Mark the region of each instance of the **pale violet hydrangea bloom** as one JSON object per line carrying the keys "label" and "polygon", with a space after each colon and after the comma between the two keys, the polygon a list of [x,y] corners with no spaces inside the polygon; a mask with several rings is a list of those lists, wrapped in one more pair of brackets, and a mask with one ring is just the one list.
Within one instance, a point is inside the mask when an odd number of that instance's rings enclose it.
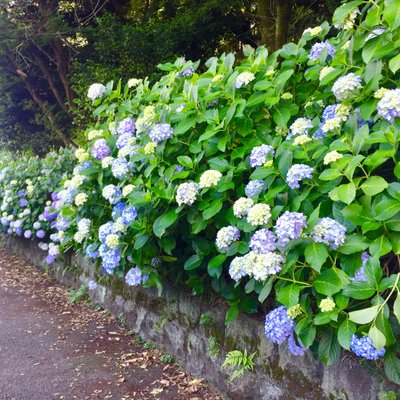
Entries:
{"label": "pale violet hydrangea bloom", "polygon": [[88,283],[88,285],[87,285],[89,290],[94,290],[96,289],[98,285],[97,284],[94,280],[90,280]]}
{"label": "pale violet hydrangea bloom", "polygon": [[209,188],[217,185],[222,176],[221,172],[220,172],[216,170],[207,170],[200,176],[199,187],[200,188]]}
{"label": "pale violet hydrangea bloom", "polygon": [[173,128],[168,124],[159,124],[154,126],[151,130],[149,134],[150,138],[153,142],[157,144],[170,138],[173,136]]}
{"label": "pale violet hydrangea bloom", "polygon": [[307,223],[306,218],[303,213],[295,212],[291,212],[287,211],[280,216],[276,222],[275,226],[275,230],[278,240],[278,246],[283,249],[288,245],[290,241],[296,239],[300,238],[303,230],[307,227]]}
{"label": "pale violet hydrangea bloom", "polygon": [[130,269],[126,275],[125,279],[126,283],[130,286],[138,286],[143,283],[148,279],[148,275],[147,274],[143,274],[142,270],[137,266],[134,266],[136,267]]}
{"label": "pale violet hydrangea bloom", "polygon": [[340,101],[346,100],[358,94],[358,93],[362,87],[362,81],[360,76],[353,73],[348,74],[343,76],[337,79],[332,87],[332,91],[336,98]]}
{"label": "pale violet hydrangea bloom", "polygon": [[260,193],[264,190],[265,190],[265,185],[263,180],[252,180],[247,184],[245,188],[245,192],[247,197],[254,197],[259,196]]}
{"label": "pale violet hydrangea bloom", "polygon": [[129,134],[127,135],[132,135],[135,133],[136,127],[135,121],[132,118],[128,117],[119,122],[117,129],[117,134],[120,135],[124,135]]}
{"label": "pale violet hydrangea bloom", "polygon": [[312,47],[310,51],[309,58],[310,59],[314,61],[319,59],[324,50],[327,54],[327,57],[333,57],[336,51],[335,47],[328,42],[318,42],[320,43],[315,43]]}
{"label": "pale violet hydrangea bloom", "polygon": [[290,133],[287,138],[289,139],[294,136],[301,135],[307,135],[309,130],[313,127],[312,121],[310,119],[301,117],[301,118],[296,119],[290,127]]}
{"label": "pale violet hydrangea bloom", "polygon": [[264,225],[268,223],[271,218],[271,210],[269,205],[265,204],[255,204],[254,206],[249,209],[247,217],[247,222],[254,226]]}
{"label": "pale violet hydrangea bloom", "polygon": [[400,89],[395,89],[391,90],[386,90],[383,95],[377,106],[378,115],[379,115],[388,121],[392,122],[400,116]]}
{"label": "pale violet hydrangea bloom", "polygon": [[93,157],[98,160],[102,160],[103,159],[109,155],[111,151],[110,147],[107,145],[107,141],[104,139],[97,139],[93,145],[92,154]]}
{"label": "pale violet hydrangea bloom", "polygon": [[235,86],[238,89],[245,85],[245,86],[255,79],[255,75],[253,73],[249,72],[243,72],[238,75],[236,79]]}
{"label": "pale violet hydrangea bloom", "polygon": [[302,164],[294,164],[288,171],[286,179],[286,181],[288,185],[291,189],[295,189],[300,187],[299,181],[303,179],[311,179],[314,171],[313,168],[309,167],[308,165]]}
{"label": "pale violet hydrangea bloom", "polygon": [[129,171],[129,165],[126,159],[124,158],[117,158],[112,162],[111,167],[112,173],[114,177],[118,179],[125,178],[127,174]]}
{"label": "pale violet hydrangea bloom", "polygon": [[371,257],[367,252],[363,252],[361,256],[361,258],[362,264],[360,268],[356,270],[353,278],[350,278],[351,281],[362,281],[366,282],[367,280],[365,274],[365,266],[367,262]]}
{"label": "pale violet hydrangea bloom", "polygon": [[176,198],[176,202],[177,202],[179,206],[183,204],[189,205],[191,206],[195,201],[198,194],[199,188],[198,184],[194,182],[186,182],[179,185],[177,191]]}
{"label": "pale violet hydrangea bloom", "polygon": [[260,229],[255,232],[251,237],[249,245],[252,251],[258,254],[267,253],[276,250],[277,238],[275,234],[267,229]]}
{"label": "pale violet hydrangea bloom", "polygon": [[102,97],[105,92],[106,89],[104,85],[96,83],[94,84],[93,84],[89,87],[87,96],[92,100]]}
{"label": "pale violet hydrangea bloom", "polygon": [[294,335],[293,331],[288,339],[288,342],[287,342],[289,350],[293,356],[303,356],[308,349],[308,347],[305,347],[299,338],[297,339],[298,343],[297,345]]}
{"label": "pale violet hydrangea bloom", "polygon": [[333,249],[336,249],[340,246],[344,244],[346,237],[346,228],[335,220],[327,217],[319,220],[319,221],[312,231],[312,237],[315,242],[319,243],[323,243],[329,246]]}
{"label": "pale violet hydrangea bloom", "polygon": [[244,257],[235,257],[232,261],[229,268],[229,274],[232,279],[236,282],[238,282],[241,278],[246,276],[248,274],[247,273],[244,269]]}
{"label": "pale violet hydrangea bloom", "polygon": [[351,337],[350,350],[358,356],[370,360],[377,360],[385,355],[385,347],[378,350],[374,347],[372,339],[368,336],[364,336],[360,338],[353,334]]}
{"label": "pale violet hydrangea bloom", "polygon": [[228,226],[220,229],[217,233],[216,244],[219,250],[222,251],[226,251],[230,248],[229,247],[234,241],[238,241],[240,237],[240,232],[238,228],[233,226]]}
{"label": "pale violet hydrangea bloom", "polygon": [[254,204],[253,200],[245,197],[241,197],[234,203],[233,208],[233,212],[236,217],[241,218],[247,216],[248,212],[250,209]]}
{"label": "pale violet hydrangea bloom", "polygon": [[250,155],[250,163],[251,167],[258,167],[264,165],[267,161],[267,157],[269,154],[274,155],[275,152],[272,146],[266,145],[264,144],[253,148]]}

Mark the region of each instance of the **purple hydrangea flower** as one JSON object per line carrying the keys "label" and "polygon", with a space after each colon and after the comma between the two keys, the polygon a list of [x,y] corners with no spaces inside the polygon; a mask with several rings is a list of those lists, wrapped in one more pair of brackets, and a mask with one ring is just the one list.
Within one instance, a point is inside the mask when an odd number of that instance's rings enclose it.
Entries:
{"label": "purple hydrangea flower", "polygon": [[267,229],[260,229],[255,232],[251,237],[249,245],[254,252],[259,254],[262,253],[264,254],[276,250],[276,244],[277,238],[275,234]]}
{"label": "purple hydrangea flower", "polygon": [[136,208],[133,206],[132,206],[125,208],[122,212],[122,222],[126,225],[130,225],[136,219],[138,214]]}
{"label": "purple hydrangea flower", "polygon": [[179,76],[184,77],[188,77],[192,76],[194,72],[194,68],[193,67],[189,67],[184,70],[179,72],[178,75]]}
{"label": "purple hydrangea flower", "polygon": [[297,356],[303,356],[304,354],[308,349],[308,347],[305,347],[299,338],[297,339],[298,343],[297,345],[294,335],[293,331],[289,336],[288,341],[288,348],[292,355]]}
{"label": "purple hydrangea flower", "polygon": [[271,146],[263,144],[261,145],[253,148],[250,155],[250,163],[251,167],[258,167],[263,165],[266,163],[268,154],[274,155],[275,152],[272,146]]}
{"label": "purple hydrangea flower", "polygon": [[141,270],[138,266],[134,266],[136,267],[130,269],[127,273],[125,278],[126,282],[129,286],[138,286],[142,283],[146,281],[148,279],[148,275],[143,274]]}
{"label": "purple hydrangea flower", "polygon": [[315,43],[310,50],[309,59],[316,61],[315,60],[319,59],[323,51],[326,50],[327,53],[327,57],[333,57],[336,51],[335,47],[328,42],[321,42],[319,43]]}
{"label": "purple hydrangea flower", "polygon": [[247,197],[255,197],[259,195],[264,189],[265,191],[265,185],[263,180],[252,180],[246,185],[245,192]]}
{"label": "purple hydrangea flower", "polygon": [[311,179],[314,171],[313,168],[309,167],[308,165],[302,164],[294,164],[289,170],[287,174],[286,181],[288,185],[291,189],[295,189],[300,187],[299,181],[303,179]]}
{"label": "purple hydrangea flower", "polygon": [[115,178],[119,179],[124,178],[129,171],[129,165],[128,161],[124,158],[118,158],[113,161],[111,166],[112,172]]}
{"label": "purple hydrangea flower", "polygon": [[220,229],[217,233],[216,244],[220,251],[226,251],[230,248],[229,247],[234,241],[238,241],[240,237],[240,232],[238,228],[233,226],[228,226]]}
{"label": "purple hydrangea flower", "polygon": [[44,238],[45,234],[45,231],[43,230],[39,230],[36,232],[36,236],[41,239]]}
{"label": "purple hydrangea flower", "polygon": [[61,217],[62,218],[58,218],[55,225],[56,229],[60,231],[66,231],[70,227],[71,223],[68,219]]}
{"label": "purple hydrangea flower", "polygon": [[17,236],[21,236],[23,232],[22,228],[17,228],[15,232]]}
{"label": "purple hydrangea flower", "polygon": [[94,290],[96,289],[98,285],[97,284],[94,280],[90,280],[88,283],[88,285],[87,285],[89,290]]}
{"label": "purple hydrangea flower", "polygon": [[277,221],[275,226],[275,230],[278,240],[278,246],[283,249],[288,245],[290,241],[296,239],[300,237],[303,229],[307,227],[307,223],[306,218],[303,213],[295,212],[291,212],[287,211],[279,217]]}
{"label": "purple hydrangea flower", "polygon": [[49,253],[46,257],[46,263],[50,265],[51,264],[55,261],[55,258],[50,254]]}
{"label": "purple hydrangea flower", "polygon": [[266,317],[265,326],[265,335],[270,341],[274,343],[281,344],[292,334],[295,324],[293,320],[288,316],[287,312],[287,308],[285,306],[281,306],[271,311]]}
{"label": "purple hydrangea flower", "polygon": [[119,122],[117,130],[118,135],[129,134],[134,134],[136,129],[136,125],[134,120],[132,118],[128,117]]}
{"label": "purple hydrangea flower", "polygon": [[25,195],[25,191],[21,189],[21,190],[18,191],[17,194],[18,197],[21,197]]}
{"label": "purple hydrangea flower", "polygon": [[107,143],[105,139],[101,138],[96,140],[93,146],[92,152],[92,156],[97,160],[101,160],[110,154],[111,150]]}
{"label": "purple hydrangea flower", "polygon": [[372,339],[368,336],[364,336],[360,338],[353,334],[351,337],[350,350],[358,356],[362,357],[369,360],[378,360],[379,358],[384,356],[385,352],[385,348],[378,350],[374,347]]}
{"label": "purple hydrangea flower", "polygon": [[332,249],[336,249],[340,246],[344,244],[345,240],[346,228],[335,220],[327,217],[319,220],[319,221],[312,231],[312,237],[315,242],[325,243],[328,247],[329,245]]}
{"label": "purple hydrangea flower", "polygon": [[26,230],[24,233],[24,237],[27,239],[31,238],[32,234],[32,231],[30,230]]}
{"label": "purple hydrangea flower", "polygon": [[153,127],[150,132],[149,135],[151,139],[154,143],[159,143],[172,137],[174,132],[172,127],[168,124],[158,124]]}
{"label": "purple hydrangea flower", "polygon": [[24,198],[22,199],[20,199],[19,203],[20,207],[26,207],[28,204],[28,200]]}
{"label": "purple hydrangea flower", "polygon": [[366,282],[367,280],[365,276],[365,267],[366,263],[371,257],[367,252],[363,252],[361,256],[362,264],[360,268],[356,270],[356,271],[353,278],[350,278],[351,281],[362,281]]}
{"label": "purple hydrangea flower", "polygon": [[397,119],[400,115],[400,89],[392,89],[394,90],[389,90],[385,92],[383,96],[379,102],[377,106],[378,115],[382,116],[382,117],[392,123],[396,117]]}

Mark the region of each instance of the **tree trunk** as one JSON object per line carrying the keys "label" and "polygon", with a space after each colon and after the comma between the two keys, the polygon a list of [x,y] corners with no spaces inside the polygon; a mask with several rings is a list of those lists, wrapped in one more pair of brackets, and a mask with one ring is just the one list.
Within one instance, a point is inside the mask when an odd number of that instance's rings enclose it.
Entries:
{"label": "tree trunk", "polygon": [[275,50],[275,28],[274,5],[274,0],[257,0],[257,7],[258,27],[261,37],[261,44],[266,45],[269,50]]}
{"label": "tree trunk", "polygon": [[279,49],[287,42],[288,36],[288,32],[292,11],[292,2],[289,0],[276,0],[277,8],[276,18],[275,39],[275,50]]}

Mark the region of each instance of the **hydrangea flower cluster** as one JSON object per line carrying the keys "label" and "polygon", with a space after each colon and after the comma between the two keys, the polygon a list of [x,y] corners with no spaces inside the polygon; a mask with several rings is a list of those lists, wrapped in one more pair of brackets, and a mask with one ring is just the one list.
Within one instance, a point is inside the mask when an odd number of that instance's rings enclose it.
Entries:
{"label": "hydrangea flower cluster", "polygon": [[200,188],[209,188],[217,185],[222,176],[221,172],[220,172],[216,170],[207,170],[200,176],[199,187]]}
{"label": "hydrangea flower cluster", "polygon": [[255,232],[251,237],[249,245],[252,251],[258,254],[271,252],[277,249],[277,238],[275,234],[267,229],[260,229]]}
{"label": "hydrangea flower cluster", "polygon": [[362,80],[360,76],[353,73],[349,73],[349,74],[342,76],[336,80],[332,88],[332,91],[338,101],[343,101],[353,97],[358,94],[362,87]]}
{"label": "hydrangea flower cluster", "polygon": [[130,286],[138,286],[147,281],[148,277],[148,275],[147,274],[143,274],[142,270],[137,266],[134,266],[136,267],[130,269],[127,273],[125,277],[125,279],[126,283]]}
{"label": "hydrangea flower cluster", "polygon": [[361,259],[362,263],[361,267],[357,269],[355,273],[353,278],[350,278],[351,281],[362,281],[366,282],[367,280],[365,274],[365,266],[367,262],[371,257],[367,252],[363,252],[361,255]]}
{"label": "hydrangea flower cluster", "polygon": [[173,136],[173,128],[168,124],[159,124],[154,126],[151,130],[149,134],[150,138],[153,142],[157,144],[170,138]]}
{"label": "hydrangea flower cluster", "polygon": [[118,202],[121,197],[122,193],[121,189],[118,187],[114,185],[110,184],[110,185],[105,186],[102,191],[102,196],[112,204],[114,204]]}
{"label": "hydrangea flower cluster", "polygon": [[110,147],[107,145],[107,141],[106,140],[101,138],[96,140],[93,146],[92,153],[93,157],[98,160],[102,160],[103,159],[109,155],[111,151]]}
{"label": "hydrangea flower cluster", "polygon": [[289,168],[286,179],[286,181],[288,185],[291,189],[296,189],[300,187],[300,185],[299,181],[303,180],[304,179],[311,179],[314,171],[313,168],[309,167],[308,165],[302,164],[295,164]]}
{"label": "hydrangea flower cluster", "polygon": [[120,121],[117,128],[117,134],[120,135],[132,135],[135,133],[136,127],[135,121],[131,118],[129,117]]}
{"label": "hydrangea flower cluster", "polygon": [[311,120],[307,118],[301,117],[302,118],[297,118],[292,124],[290,127],[290,134],[286,137],[289,139],[294,136],[301,135],[307,135],[309,130],[313,127],[312,121]]}
{"label": "hydrangea flower cluster", "polygon": [[246,71],[246,72],[241,73],[237,76],[235,84],[235,87],[238,89],[245,85],[245,86],[255,79],[255,75],[253,73],[249,72]]}
{"label": "hydrangea flower cluster", "polygon": [[226,226],[228,227],[221,228],[217,233],[216,244],[219,250],[222,251],[226,251],[230,248],[229,247],[234,241],[238,241],[240,237],[240,232],[238,228],[233,226]]}
{"label": "hydrangea flower cluster", "polygon": [[310,51],[309,58],[310,59],[315,61],[319,59],[323,52],[326,51],[327,57],[333,57],[336,51],[335,47],[331,44],[328,42],[318,42],[320,43],[315,43],[312,47]]}
{"label": "hydrangea flower cluster", "polygon": [[307,222],[306,218],[303,213],[295,212],[291,212],[287,211],[279,217],[276,222],[275,226],[275,230],[278,241],[278,248],[284,249],[289,243],[292,240],[300,238],[302,232],[307,226]]}
{"label": "hydrangea flower cluster", "polygon": [[370,360],[377,360],[385,355],[385,348],[378,350],[374,347],[372,339],[368,336],[364,336],[361,338],[353,334],[351,337],[350,350],[358,356]]}
{"label": "hydrangea flower cluster", "polygon": [[319,243],[323,243],[332,248],[332,249],[336,249],[340,246],[344,244],[346,236],[346,228],[338,222],[331,218],[327,217],[319,220],[319,221],[312,231],[312,237],[315,242]]}
{"label": "hydrangea flower cluster", "polygon": [[245,197],[241,197],[234,203],[233,208],[233,212],[236,217],[241,218],[245,217],[248,213],[251,208],[254,204],[253,200]]}
{"label": "hydrangea flower cluster", "polygon": [[400,89],[395,89],[391,90],[386,90],[383,95],[377,106],[378,115],[379,115],[388,121],[392,122],[400,116]]}
{"label": "hydrangea flower cluster", "polygon": [[247,197],[255,197],[259,196],[262,191],[265,190],[265,185],[263,180],[252,180],[247,184],[245,188],[245,192]]}
{"label": "hydrangea flower cluster", "polygon": [[89,87],[87,95],[91,100],[96,100],[97,98],[101,98],[104,94],[106,89],[104,85],[98,83],[94,83],[96,84],[93,84]]}
{"label": "hydrangea flower cluster", "polygon": [[264,165],[267,161],[267,157],[269,154],[274,155],[275,152],[272,146],[266,145],[264,144],[253,148],[250,155],[250,163],[251,167],[258,167]]}
{"label": "hydrangea flower cluster", "polygon": [[178,76],[183,77],[188,77],[192,76],[194,72],[194,68],[193,67],[189,67],[183,70],[178,73]]}
{"label": "hydrangea flower cluster", "polygon": [[113,161],[111,165],[112,174],[113,174],[115,178],[120,179],[121,179],[125,178],[129,171],[129,166],[128,161],[124,158],[118,158],[114,160]]}
{"label": "hydrangea flower cluster", "polygon": [[271,210],[269,205],[265,204],[256,204],[250,208],[247,215],[247,222],[254,226],[256,226],[263,225],[268,223],[271,217]]}
{"label": "hydrangea flower cluster", "polygon": [[191,207],[195,201],[198,194],[199,187],[197,183],[193,182],[186,182],[179,185],[177,191],[176,198],[176,202],[177,202],[179,206],[183,204],[190,205]]}

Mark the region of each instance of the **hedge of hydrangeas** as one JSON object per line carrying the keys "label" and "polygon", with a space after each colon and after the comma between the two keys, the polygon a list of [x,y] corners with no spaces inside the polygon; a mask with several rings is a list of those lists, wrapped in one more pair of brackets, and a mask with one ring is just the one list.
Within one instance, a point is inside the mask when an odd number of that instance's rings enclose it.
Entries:
{"label": "hedge of hydrangeas", "polygon": [[38,239],[40,248],[48,252],[47,261],[52,262],[60,253],[55,233],[55,222],[57,215],[51,205],[51,194],[59,187],[59,182],[71,173],[75,163],[73,151],[69,149],[61,149],[57,152],[53,151],[47,154],[45,158],[29,155],[23,155],[13,160],[9,154],[6,165],[0,171],[0,209],[1,213],[0,222],[1,231],[9,235],[19,236],[29,239]]}
{"label": "hedge of hydrangeas", "polygon": [[386,375],[400,384],[397,334],[400,317],[399,273],[400,235],[400,161],[397,153],[400,136],[400,108],[399,69],[400,21],[395,0],[356,0],[343,5],[335,12],[332,27],[327,23],[306,30],[298,43],[290,43],[271,55],[263,46],[255,50],[245,45],[243,59],[236,63],[233,53],[212,58],[202,66],[182,59],[158,66],[167,73],[152,86],[148,80],[131,79],[127,84],[93,84],[87,95],[93,100],[95,124],[87,129],[87,145],[75,152],[77,166],[53,197],[50,213],[56,215],[54,244],[60,252],[71,248],[81,251],[96,261],[101,274],[124,277],[128,285],[157,286],[160,290],[165,279],[188,284],[196,295],[212,290],[227,300],[230,306],[226,320],[231,321],[241,311],[255,313],[268,308],[264,332],[271,343],[286,343],[294,356],[311,352],[329,365],[339,359],[341,347],[369,360],[384,360]]}

